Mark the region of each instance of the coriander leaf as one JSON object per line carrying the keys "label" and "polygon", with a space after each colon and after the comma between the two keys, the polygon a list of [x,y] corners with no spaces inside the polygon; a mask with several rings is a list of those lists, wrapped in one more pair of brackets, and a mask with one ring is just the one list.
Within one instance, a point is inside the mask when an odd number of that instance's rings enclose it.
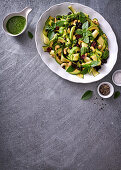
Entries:
{"label": "coriander leaf", "polygon": [[82,47],[81,50],[81,55],[84,55],[86,52],[87,48],[86,47]]}
{"label": "coriander leaf", "polygon": [[33,38],[33,34],[32,33],[28,31],[28,35],[31,40]]}
{"label": "coriander leaf", "polygon": [[107,59],[109,56],[109,50],[105,50],[102,56],[102,59]]}
{"label": "coriander leaf", "polygon": [[68,72],[72,72],[76,69],[72,66],[71,66],[65,71]]}
{"label": "coriander leaf", "polygon": [[77,29],[76,31],[76,35],[77,34],[81,35],[83,32],[81,29]]}
{"label": "coriander leaf", "polygon": [[114,99],[118,98],[120,96],[120,92],[118,91],[117,90],[114,94]]}
{"label": "coriander leaf", "polygon": [[49,30],[48,35],[49,40],[51,40],[54,36],[55,35],[54,31],[50,31]]}
{"label": "coriander leaf", "polygon": [[86,35],[83,39],[83,40],[85,43],[89,43],[89,37],[87,36]]}
{"label": "coriander leaf", "polygon": [[87,30],[88,26],[88,21],[87,21],[82,25],[82,29],[85,29],[86,28]]}
{"label": "coriander leaf", "polygon": [[83,95],[81,99],[83,100],[87,100],[91,98],[93,94],[93,91],[89,90],[87,91],[83,94]]}

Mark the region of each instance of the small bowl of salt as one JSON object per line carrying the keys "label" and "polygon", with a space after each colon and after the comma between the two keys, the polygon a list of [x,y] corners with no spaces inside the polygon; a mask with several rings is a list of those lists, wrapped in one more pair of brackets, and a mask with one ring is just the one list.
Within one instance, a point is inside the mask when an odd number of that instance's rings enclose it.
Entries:
{"label": "small bowl of salt", "polygon": [[112,80],[115,85],[120,86],[121,86],[121,70],[118,70],[114,72],[112,76]]}

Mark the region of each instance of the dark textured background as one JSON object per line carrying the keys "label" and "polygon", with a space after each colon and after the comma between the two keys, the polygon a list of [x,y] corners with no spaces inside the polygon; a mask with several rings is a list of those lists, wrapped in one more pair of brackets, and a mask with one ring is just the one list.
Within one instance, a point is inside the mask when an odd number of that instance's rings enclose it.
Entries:
{"label": "dark textured background", "polygon": [[[118,61],[115,67],[111,73],[101,81],[90,84],[77,84],[64,80],[49,70],[49,69],[42,61],[36,50],[34,39],[29,39],[26,31],[22,36],[14,38],[9,36],[3,32],[2,27],[0,27],[0,170],[121,170],[121,97],[116,100],[112,98],[103,101],[97,94],[96,89],[98,84],[103,81],[111,81],[111,74],[117,69],[121,69],[121,0],[77,0],[73,2],[78,2],[91,7],[103,15],[106,20],[110,23],[117,37],[119,48]],[[28,30],[34,33],[35,26],[41,14],[49,7],[57,3],[64,2],[63,0],[20,0],[0,0],[0,25],[2,25],[2,18],[11,12],[21,10],[28,5],[34,9],[29,16]],[[94,91],[93,99],[86,101],[79,100],[84,92],[89,89]],[[115,87],[116,90],[121,90],[121,88]]]}

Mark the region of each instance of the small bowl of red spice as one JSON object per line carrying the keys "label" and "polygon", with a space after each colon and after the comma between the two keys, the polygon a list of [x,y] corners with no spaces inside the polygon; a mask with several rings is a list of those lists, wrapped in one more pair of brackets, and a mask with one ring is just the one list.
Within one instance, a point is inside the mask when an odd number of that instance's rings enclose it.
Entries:
{"label": "small bowl of red spice", "polygon": [[108,98],[112,96],[114,92],[114,88],[112,84],[108,82],[103,82],[99,84],[97,90],[99,95],[103,98]]}

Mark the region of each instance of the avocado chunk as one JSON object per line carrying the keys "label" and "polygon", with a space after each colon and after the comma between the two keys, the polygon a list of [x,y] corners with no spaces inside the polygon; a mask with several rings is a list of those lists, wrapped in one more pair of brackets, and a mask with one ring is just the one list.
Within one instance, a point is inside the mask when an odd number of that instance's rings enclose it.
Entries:
{"label": "avocado chunk", "polygon": [[105,48],[106,47],[104,38],[101,36],[100,36],[97,41],[102,47],[101,50],[102,52]]}
{"label": "avocado chunk", "polygon": [[78,74],[77,77],[82,78],[84,78],[84,75],[82,74]]}
{"label": "avocado chunk", "polygon": [[72,72],[68,72],[71,74],[75,75],[80,74],[81,71],[77,69],[76,69]]}
{"label": "avocado chunk", "polygon": [[52,51],[51,49],[50,54],[51,55],[54,57],[55,57],[55,53],[53,49]]}
{"label": "avocado chunk", "polygon": [[88,47],[88,44],[87,44],[83,42],[82,43],[82,47]]}
{"label": "avocado chunk", "polygon": [[75,9],[71,6],[68,6],[68,8],[73,12],[71,13],[76,13]]}
{"label": "avocado chunk", "polygon": [[101,57],[102,56],[102,52],[100,50],[96,49],[96,53]]}
{"label": "avocado chunk", "polygon": [[43,34],[44,44],[48,45],[50,41],[49,42],[49,38]]}
{"label": "avocado chunk", "polygon": [[70,34],[70,40],[73,40],[73,34],[75,30],[76,25],[75,27],[74,25],[71,29]]}
{"label": "avocado chunk", "polygon": [[42,47],[44,52],[48,52],[47,51],[48,46],[44,46]]}
{"label": "avocado chunk", "polygon": [[100,73],[98,72],[93,68],[92,69],[92,73],[94,77],[98,75]]}
{"label": "avocado chunk", "polygon": [[100,36],[97,41],[99,44],[103,46],[104,42],[105,42],[102,36]]}
{"label": "avocado chunk", "polygon": [[95,25],[93,25],[88,28],[89,31],[96,30],[99,32],[99,28]]}
{"label": "avocado chunk", "polygon": [[58,37],[58,42],[64,43],[65,41],[62,37]]}
{"label": "avocado chunk", "polygon": [[70,50],[70,54],[76,53],[81,50],[80,49],[79,47],[74,47]]}
{"label": "avocado chunk", "polygon": [[56,62],[61,65],[62,63],[62,62],[58,57],[56,54],[55,58]]}
{"label": "avocado chunk", "polygon": [[95,39],[99,33],[96,29],[95,31],[93,31],[92,35]]}
{"label": "avocado chunk", "polygon": [[69,60],[65,58],[63,54],[61,54],[61,61],[65,63],[68,62],[69,62]]}

